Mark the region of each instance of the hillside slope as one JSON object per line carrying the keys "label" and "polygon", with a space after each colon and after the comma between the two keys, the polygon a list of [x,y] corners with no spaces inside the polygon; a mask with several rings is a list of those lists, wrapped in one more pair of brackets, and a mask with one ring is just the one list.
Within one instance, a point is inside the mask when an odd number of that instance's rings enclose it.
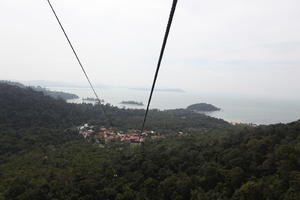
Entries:
{"label": "hillside slope", "polygon": [[[42,92],[37,92],[29,88],[22,88],[15,86],[0,83],[0,124],[11,127],[15,129],[19,128],[38,127],[63,127],[65,128],[91,121],[100,125],[109,126],[108,121],[103,114],[102,110],[99,105],[85,104],[70,104],[60,100],[56,100],[44,95]],[[149,120],[147,124],[149,128],[175,129],[184,128],[213,128],[221,126],[230,126],[225,121],[198,114],[182,109],[170,110],[165,111],[151,110],[149,114]],[[114,126],[122,128],[140,128],[145,110],[123,109],[119,109],[108,104],[104,106],[107,114],[113,122]]]}
{"label": "hillside slope", "polygon": [[[98,118],[102,116],[100,108],[90,105],[82,105],[68,104],[63,101],[55,100],[29,89],[22,89],[0,84],[0,199],[15,200],[39,199],[44,200],[52,199],[71,200],[100,200],[105,199],[114,200],[149,199],[157,200],[164,199],[169,200],[180,199],[203,200],[208,199],[237,200],[300,200],[300,121],[287,124],[253,127],[238,127],[228,126],[225,122],[182,110],[161,111],[153,110],[150,116],[150,127],[160,125],[160,129],[169,131],[193,127],[195,133],[182,137],[176,136],[158,140],[147,140],[142,146],[125,144],[116,142],[105,148],[100,147],[97,143],[88,142],[79,137],[77,132],[67,127],[90,120],[95,123],[101,123]],[[143,110],[133,110],[119,109],[107,106],[109,112],[118,126],[127,127],[138,123],[143,114]],[[203,130],[204,127],[208,128],[206,132],[196,132]]]}
{"label": "hillside slope", "polygon": [[11,155],[5,162],[0,164],[0,197],[7,199],[65,199],[69,200],[76,199],[91,200],[112,199],[164,199],[168,200],[179,199],[205,200],[214,199],[235,200],[239,199],[250,200],[299,200],[300,193],[300,122],[295,122],[288,125],[277,125],[247,129],[230,134],[224,133],[197,135],[169,138],[162,140],[148,141],[142,146],[133,147],[123,144],[115,144],[109,148],[101,148],[94,144],[84,142],[80,140],[59,145],[42,146],[22,155]]}
{"label": "hillside slope", "polygon": [[[85,123],[90,123],[99,126],[109,126],[108,121],[99,105],[85,104],[69,104],[62,100],[57,100],[45,95],[41,92],[34,91],[30,88],[23,88],[7,84],[0,83],[0,142],[2,146],[0,146],[0,152],[13,152],[28,149],[35,145],[40,146],[44,144],[61,143],[76,137],[64,133],[65,130],[74,130],[75,127]],[[156,130],[164,131],[168,133],[171,131],[176,131],[193,128],[195,130],[206,130],[218,127],[231,126],[224,121],[182,110],[174,110],[166,111],[150,110],[147,127]],[[108,116],[112,119],[113,125],[118,128],[125,129],[139,128],[143,119],[144,110],[119,109],[108,104],[104,106]],[[14,145],[15,140],[16,142],[23,145]]]}
{"label": "hillside slope", "polygon": [[[74,94],[58,91],[52,91],[42,87],[38,86],[29,86],[29,88],[33,89],[35,91],[41,92],[47,96],[49,96],[56,99],[61,99],[65,100],[74,99],[80,98],[75,94]],[[17,86],[21,88],[26,88],[26,86],[18,82],[14,82],[2,80],[0,80],[0,84],[2,83],[11,85],[13,86]]]}

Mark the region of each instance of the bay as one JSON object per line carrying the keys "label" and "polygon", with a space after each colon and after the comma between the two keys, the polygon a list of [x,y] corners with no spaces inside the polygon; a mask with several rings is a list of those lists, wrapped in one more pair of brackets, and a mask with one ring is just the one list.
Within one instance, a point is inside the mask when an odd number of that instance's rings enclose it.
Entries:
{"label": "bay", "polygon": [[[154,93],[151,105],[152,110],[153,108],[163,110],[170,109],[185,108],[192,104],[205,102],[221,108],[221,111],[209,113],[210,116],[223,119],[227,121],[234,122],[261,124],[288,123],[300,119],[300,101],[294,100],[272,99],[257,98],[251,97],[210,94],[206,94],[185,92],[163,91],[158,91]],[[145,109],[147,101],[149,95],[149,91],[126,88],[96,88],[96,90],[101,99],[105,99],[105,103],[109,103],[120,108],[127,107],[125,108]],[[70,100],[71,103],[81,103],[83,102],[82,98],[93,97],[93,93],[90,88],[62,87],[47,87],[51,90],[68,92],[76,94],[81,97],[80,99]],[[129,100],[143,102],[145,106],[129,105],[122,105],[120,102]]]}

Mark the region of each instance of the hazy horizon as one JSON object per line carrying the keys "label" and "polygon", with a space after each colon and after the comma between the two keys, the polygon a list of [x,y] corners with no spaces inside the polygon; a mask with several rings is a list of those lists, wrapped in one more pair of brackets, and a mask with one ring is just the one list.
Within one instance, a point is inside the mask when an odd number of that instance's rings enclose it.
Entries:
{"label": "hazy horizon", "polygon": [[[195,0],[179,1],[179,2],[157,85],[157,88],[176,88],[195,93],[206,93],[267,98],[276,98],[299,99],[300,71],[300,22],[299,1],[295,0],[279,1],[280,0],[252,1],[240,0],[199,2]],[[53,5],[56,9],[80,56],[93,83],[97,85],[122,86],[127,87],[150,88],[172,0],[156,0],[152,1],[134,0],[127,2],[119,0],[104,1],[52,0]],[[85,79],[54,18],[46,1],[30,0],[26,1],[8,0],[1,0],[0,5],[0,16],[3,20],[0,34],[1,42],[0,51],[1,55],[0,62],[1,68],[0,79],[20,81],[44,80],[58,82],[86,84]]]}

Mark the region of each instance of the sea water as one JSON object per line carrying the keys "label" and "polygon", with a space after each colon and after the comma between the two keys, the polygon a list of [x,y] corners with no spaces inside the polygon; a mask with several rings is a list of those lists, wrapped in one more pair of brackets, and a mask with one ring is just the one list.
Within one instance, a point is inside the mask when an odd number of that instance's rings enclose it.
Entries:
{"label": "sea water", "polygon": [[[300,101],[292,100],[272,99],[237,96],[224,95],[181,92],[156,91],[153,96],[151,107],[152,109],[156,108],[161,110],[170,109],[185,108],[191,104],[200,103],[210,103],[222,109],[220,111],[209,113],[210,116],[223,119],[227,121],[234,122],[261,124],[288,123],[300,119]],[[139,90],[127,88],[96,88],[96,90],[101,99],[105,99],[105,102],[121,108],[125,107],[130,108],[145,109],[148,97],[149,97],[149,91],[145,90]],[[77,103],[81,103],[83,102],[82,98],[93,97],[93,93],[90,88],[57,87],[49,87],[51,90],[68,92],[76,94],[81,97],[79,99],[71,100],[68,102]],[[131,105],[126,105],[120,104],[120,102],[129,100],[143,102],[145,106]]]}

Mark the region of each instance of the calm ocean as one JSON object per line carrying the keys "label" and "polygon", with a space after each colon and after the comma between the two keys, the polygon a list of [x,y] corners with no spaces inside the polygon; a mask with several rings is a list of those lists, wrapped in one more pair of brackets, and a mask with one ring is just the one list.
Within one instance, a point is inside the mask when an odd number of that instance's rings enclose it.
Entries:
{"label": "calm ocean", "polygon": [[[228,121],[237,122],[261,124],[288,123],[300,119],[300,101],[291,101],[275,99],[270,100],[253,98],[233,97],[229,97],[207,94],[194,94],[186,92],[165,92],[159,91],[154,93],[151,108],[156,108],[162,110],[168,109],[185,108],[191,104],[204,102],[212,104],[222,109],[221,111],[211,113],[210,116],[223,119]],[[105,99],[105,102],[122,108],[124,105],[119,104],[121,101],[134,100],[145,104],[149,94],[149,91],[124,88],[103,88],[99,89],[96,89],[101,99]],[[76,94],[82,98],[89,97],[94,97],[90,88],[53,87],[47,87],[52,90],[68,92]],[[144,108],[147,106],[126,106],[128,108]],[[72,100],[71,102],[81,103],[83,99],[78,99],[76,100]]]}

